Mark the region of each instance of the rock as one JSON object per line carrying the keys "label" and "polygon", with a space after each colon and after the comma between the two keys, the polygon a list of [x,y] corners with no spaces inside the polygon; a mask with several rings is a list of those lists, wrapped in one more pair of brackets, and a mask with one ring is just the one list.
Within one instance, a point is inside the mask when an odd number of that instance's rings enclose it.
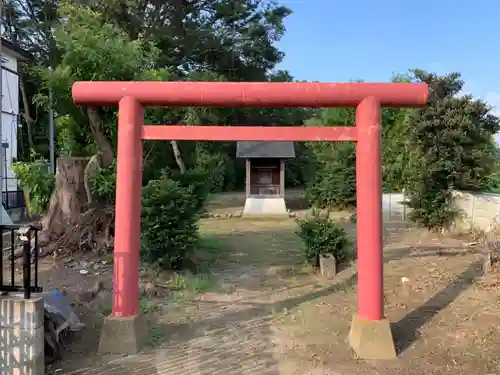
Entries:
{"label": "rock", "polygon": [[93,300],[97,295],[100,291],[102,287],[102,282],[98,281],[97,281],[90,290],[77,294],[77,300],[80,302],[89,302]]}
{"label": "rock", "polygon": [[78,272],[82,275],[86,275],[90,272],[89,271],[85,269],[82,269]]}
{"label": "rock", "polygon": [[150,297],[158,296],[160,293],[159,289],[154,283],[150,282],[146,282],[146,283],[140,285],[140,293],[145,296]]}
{"label": "rock", "polygon": [[409,297],[411,295],[412,289],[411,283],[409,278],[405,277],[401,277],[401,288],[402,292],[405,297]]}

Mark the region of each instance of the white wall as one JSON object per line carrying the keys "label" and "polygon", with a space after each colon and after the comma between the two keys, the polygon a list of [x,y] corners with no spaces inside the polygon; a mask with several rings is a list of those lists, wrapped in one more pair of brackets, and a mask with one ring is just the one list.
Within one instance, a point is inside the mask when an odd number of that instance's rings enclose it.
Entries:
{"label": "white wall", "polygon": [[[13,161],[17,156],[17,135],[19,120],[19,76],[13,72],[17,72],[17,59],[9,54],[9,50],[3,49],[2,53],[3,67],[7,68],[2,70],[2,111],[1,115],[2,127],[2,134],[1,138],[2,142],[6,142],[10,146],[5,150],[6,162],[1,161],[1,167],[4,171],[4,177],[8,177],[7,184],[7,190],[17,190],[17,183],[14,179],[14,175],[10,167]],[[5,191],[6,189],[4,180],[2,183],[2,190]],[[5,163],[7,168],[5,171]]]}
{"label": "white wall", "polygon": [[483,230],[487,230],[494,221],[498,221],[500,217],[500,195],[495,194],[481,193],[455,192],[455,203],[461,214],[461,218],[457,224],[461,230],[473,228]]}
{"label": "white wall", "polygon": [[[454,191],[455,207],[459,210],[460,216],[455,223],[455,229],[458,231],[464,231],[472,229],[487,230],[494,220],[500,221],[500,195],[485,193],[474,193],[459,191]],[[406,219],[406,216],[410,209],[402,204],[405,198],[403,193],[386,193],[382,195],[383,214],[385,219],[391,218],[392,219],[397,218]]]}
{"label": "white wall", "polygon": [[383,193],[382,196],[382,209],[384,221],[397,220],[406,220],[406,215],[408,211],[409,213],[409,208],[403,205],[404,197],[404,193]]}

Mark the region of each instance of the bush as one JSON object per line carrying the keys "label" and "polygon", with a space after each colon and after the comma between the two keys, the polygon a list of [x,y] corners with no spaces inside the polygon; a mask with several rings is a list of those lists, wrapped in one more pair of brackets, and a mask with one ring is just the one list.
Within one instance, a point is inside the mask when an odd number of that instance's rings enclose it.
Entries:
{"label": "bush", "polygon": [[[190,190],[192,195],[193,203],[195,205],[195,209],[199,212],[203,207],[207,199],[211,189],[211,186],[208,178],[209,172],[199,167],[195,167],[186,171],[184,174],[180,174],[178,171],[171,173],[171,177],[173,180],[178,182],[181,187],[185,188]],[[166,171],[164,175],[167,175]]]}
{"label": "bush", "polygon": [[349,257],[349,242],[346,231],[336,222],[328,217],[323,217],[314,215],[304,220],[296,220],[299,227],[296,233],[304,241],[304,254],[307,262],[316,267],[319,267],[319,258],[320,254],[330,253],[336,258],[337,262],[341,262],[346,261]]}
{"label": "bush", "polygon": [[47,211],[51,195],[53,191],[55,182],[55,177],[46,161],[40,158],[32,162],[17,162],[12,164],[12,169],[16,177],[20,182],[29,201],[28,203],[30,212],[34,214],[43,214]]}
{"label": "bush", "polygon": [[179,269],[183,267],[198,242],[198,215],[200,204],[196,186],[184,185],[179,181],[173,180],[165,172],[160,179],[150,181],[143,190],[142,207],[141,256],[143,261],[170,269]]}
{"label": "bush", "polygon": [[416,184],[408,192],[408,199],[405,203],[411,210],[409,214],[410,220],[430,230],[438,230],[442,228],[449,228],[452,224],[455,218],[459,213],[455,208],[453,200],[452,189],[441,184],[434,180],[428,180],[437,182],[429,183]]}

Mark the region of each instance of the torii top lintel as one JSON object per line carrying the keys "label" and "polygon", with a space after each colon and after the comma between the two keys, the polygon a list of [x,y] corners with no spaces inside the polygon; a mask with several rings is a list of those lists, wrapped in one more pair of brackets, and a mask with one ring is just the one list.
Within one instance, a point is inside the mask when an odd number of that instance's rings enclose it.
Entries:
{"label": "torii top lintel", "polygon": [[123,97],[133,97],[144,106],[189,106],[212,107],[355,107],[364,99],[368,97],[374,97],[378,99],[382,107],[417,107],[425,105],[428,99],[428,88],[427,84],[409,83],[334,83],[300,82],[295,83],[261,82],[189,82],[129,81],[125,82],[115,81],[74,82],[72,89],[72,94],[75,104],[85,106],[100,106],[117,105]]}

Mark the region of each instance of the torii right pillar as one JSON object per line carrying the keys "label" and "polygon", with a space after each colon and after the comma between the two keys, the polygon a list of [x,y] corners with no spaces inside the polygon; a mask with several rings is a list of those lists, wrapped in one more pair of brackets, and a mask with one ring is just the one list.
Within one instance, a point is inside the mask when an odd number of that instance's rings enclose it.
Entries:
{"label": "torii right pillar", "polygon": [[383,286],[382,204],[381,173],[381,108],[379,100],[374,97],[367,97],[356,108],[356,126],[357,134],[356,157],[357,215],[358,250],[358,313],[353,317],[349,337],[349,343],[359,357],[366,359],[391,359],[396,357],[396,352],[389,320],[385,318],[383,304],[384,299]]}

